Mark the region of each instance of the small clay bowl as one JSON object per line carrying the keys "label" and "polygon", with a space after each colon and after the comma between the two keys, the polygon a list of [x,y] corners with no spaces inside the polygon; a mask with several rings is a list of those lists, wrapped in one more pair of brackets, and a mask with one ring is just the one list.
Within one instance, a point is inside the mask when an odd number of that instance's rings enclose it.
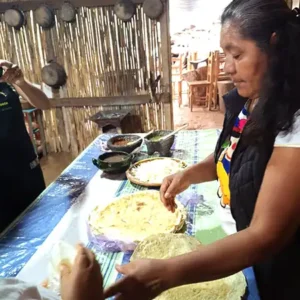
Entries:
{"label": "small clay bowl", "polygon": [[107,142],[107,146],[110,150],[115,151],[120,151],[128,153],[130,153],[140,146],[142,146],[141,145],[143,141],[140,136],[136,135],[118,135],[114,137],[113,137]]}
{"label": "small clay bowl", "polygon": [[145,143],[147,147],[147,149],[148,155],[152,155],[156,152],[157,152],[163,157],[167,157],[171,154],[170,150],[175,140],[175,135],[170,136],[170,137],[165,140],[160,140],[156,141],[154,140],[150,140],[156,137],[160,137],[161,138],[172,132],[170,131],[165,131],[161,130],[163,131],[156,131],[154,132],[145,139]]}
{"label": "small clay bowl", "polygon": [[110,174],[118,174],[126,172],[129,168],[131,164],[133,157],[133,156],[127,153],[123,152],[109,152],[99,156],[98,159],[93,159],[92,161],[95,166],[104,172]]}

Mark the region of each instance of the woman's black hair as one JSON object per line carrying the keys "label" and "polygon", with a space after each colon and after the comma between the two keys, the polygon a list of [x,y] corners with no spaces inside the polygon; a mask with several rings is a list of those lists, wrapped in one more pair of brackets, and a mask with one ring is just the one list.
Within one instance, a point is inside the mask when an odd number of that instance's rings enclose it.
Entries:
{"label": "woman's black hair", "polygon": [[275,136],[280,131],[288,132],[292,129],[295,116],[300,108],[300,10],[291,10],[284,0],[234,0],[227,6],[222,15],[221,21],[223,25],[229,22],[232,25],[237,27],[242,38],[255,41],[258,47],[268,55],[268,68],[260,93],[260,99],[258,104],[251,115],[251,117],[245,129],[245,133],[251,142],[261,140],[267,135],[271,134]]}

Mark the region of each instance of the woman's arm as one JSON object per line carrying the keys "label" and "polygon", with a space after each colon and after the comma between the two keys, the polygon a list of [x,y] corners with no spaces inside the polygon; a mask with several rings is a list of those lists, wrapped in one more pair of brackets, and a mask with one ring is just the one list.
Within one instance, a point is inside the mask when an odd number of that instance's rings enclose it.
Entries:
{"label": "woman's arm", "polygon": [[[188,283],[192,283],[217,279],[233,274],[266,258],[277,253],[290,242],[299,227],[300,203],[300,187],[299,183],[300,173],[300,148],[276,148],[267,167],[250,227],[238,233],[203,248],[196,252],[171,259],[168,262],[172,274],[179,274],[170,279],[174,280],[171,284],[176,286]],[[233,257],[235,259],[227,259]]]}
{"label": "woman's arm", "polygon": [[228,276],[255,264],[270,256],[275,254],[285,247],[295,235],[300,223],[300,186],[299,182],[300,174],[300,148],[276,148],[267,167],[250,227],[244,230],[210,245],[201,247],[197,251],[166,260],[147,260],[135,261],[127,265],[116,267],[118,271],[126,276],[106,291],[105,296],[108,297],[121,293],[124,299],[140,299],[147,296],[153,298],[165,290],[182,285],[213,280]]}
{"label": "woman's arm", "polygon": [[197,184],[212,181],[217,180],[216,167],[214,156],[214,154],[211,154],[205,159],[201,162],[194,165],[188,168],[185,172],[187,176],[188,176],[191,184]]}
{"label": "woman's arm", "polygon": [[22,98],[27,101],[35,107],[41,109],[48,109],[51,107],[50,102],[47,96],[39,89],[35,87],[25,79],[23,73],[18,66],[14,65],[10,62],[4,60],[0,60],[0,67],[4,69],[4,75],[0,78],[0,82],[5,82],[11,84]]}
{"label": "woman's arm", "polygon": [[50,102],[48,98],[43,91],[34,86],[25,79],[23,81],[17,84],[13,84],[14,87],[20,96],[31,104],[35,107],[44,110],[48,109],[51,107]]}

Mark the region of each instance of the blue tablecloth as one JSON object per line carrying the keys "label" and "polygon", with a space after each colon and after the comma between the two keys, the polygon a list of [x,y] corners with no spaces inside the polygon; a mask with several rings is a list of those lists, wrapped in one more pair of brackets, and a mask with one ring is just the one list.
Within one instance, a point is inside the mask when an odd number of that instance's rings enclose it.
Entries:
{"label": "blue tablecloth", "polygon": [[[116,189],[110,192],[116,196],[125,193],[132,192],[141,189],[133,186],[126,180],[118,180],[110,187],[104,179],[100,178],[99,172],[91,163],[92,158],[98,157],[104,151],[102,146],[110,136],[102,135],[93,142],[62,174],[53,184],[49,186],[35,202],[0,237],[0,277],[14,277],[24,273],[20,278],[31,280],[27,275],[37,272],[38,259],[43,260],[47,259],[45,252],[50,252],[45,244],[50,244],[51,236],[53,241],[54,231],[65,230],[65,236],[73,234],[71,226],[67,225],[66,218],[67,214],[79,207],[85,200],[85,193],[92,180],[96,180],[96,184],[99,191],[112,188]],[[213,130],[204,131],[186,131],[178,134],[173,149],[173,156],[184,160],[189,164],[193,164],[204,158],[213,151],[219,131]],[[189,225],[186,233],[197,236],[198,230],[201,234],[201,223],[199,226],[197,217],[202,204],[209,206],[210,200],[215,194],[217,186],[201,187],[201,185],[192,187],[180,196],[180,199],[188,209],[189,217]],[[129,261],[130,254],[116,253],[97,253],[98,258],[102,265],[105,287],[117,279],[118,275],[114,269],[115,263],[125,263]],[[248,281],[249,295],[248,300],[258,300],[259,298],[253,271],[250,267],[244,273]],[[44,279],[35,274],[35,283],[40,283]]]}

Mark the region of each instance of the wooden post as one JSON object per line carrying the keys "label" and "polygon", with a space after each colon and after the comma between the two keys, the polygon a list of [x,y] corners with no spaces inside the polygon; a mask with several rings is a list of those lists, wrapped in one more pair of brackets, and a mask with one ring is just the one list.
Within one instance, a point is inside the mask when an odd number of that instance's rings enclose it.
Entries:
{"label": "wooden post", "polygon": [[161,82],[162,92],[170,94],[170,104],[164,104],[165,111],[165,115],[166,129],[172,130],[174,127],[173,113],[172,92],[171,68],[171,48],[170,39],[169,16],[169,0],[163,0],[164,6],[164,12],[160,18],[161,38],[161,48],[162,70],[163,74]]}
{"label": "wooden post", "polygon": [[287,4],[289,7],[290,8],[292,9],[293,5],[293,0],[285,0]]}
{"label": "wooden post", "polygon": [[293,0],[292,3],[292,8],[297,8],[295,7],[299,8],[300,6],[300,0]]}

